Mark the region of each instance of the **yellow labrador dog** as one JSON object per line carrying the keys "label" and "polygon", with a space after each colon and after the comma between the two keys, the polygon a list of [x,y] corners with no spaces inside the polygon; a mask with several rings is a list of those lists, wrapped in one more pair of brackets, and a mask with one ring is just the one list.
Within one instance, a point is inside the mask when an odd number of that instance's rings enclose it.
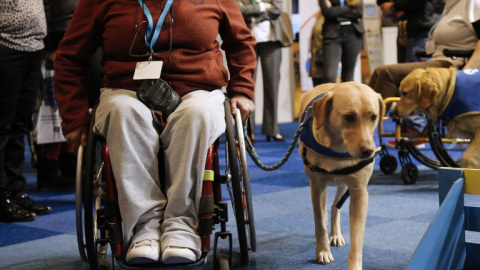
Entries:
{"label": "yellow labrador dog", "polygon": [[437,68],[431,67],[426,69],[415,69],[402,80],[399,88],[401,96],[396,109],[401,117],[405,117],[418,110],[424,112],[427,118],[431,120],[443,119],[449,121],[448,129],[450,134],[459,137],[470,139],[471,143],[462,156],[462,167],[480,169],[480,98],[477,93],[480,93],[480,69],[458,70],[454,68]]}
{"label": "yellow labrador dog", "polygon": [[[314,213],[316,244],[316,262],[323,264],[333,263],[334,259],[329,246],[343,246],[345,242],[340,229],[340,210],[336,206],[348,189],[351,197],[349,210],[351,247],[348,259],[348,269],[361,269],[363,242],[368,204],[368,198],[367,185],[373,172],[375,151],[374,132],[385,111],[385,105],[380,95],[366,85],[354,82],[348,82],[337,84],[332,83],[320,85],[306,93],[302,99],[300,111],[302,129],[299,152],[303,160],[305,172],[310,179],[311,195]],[[327,183],[333,183],[337,185],[337,191],[331,210],[331,231],[329,237],[327,229]]]}

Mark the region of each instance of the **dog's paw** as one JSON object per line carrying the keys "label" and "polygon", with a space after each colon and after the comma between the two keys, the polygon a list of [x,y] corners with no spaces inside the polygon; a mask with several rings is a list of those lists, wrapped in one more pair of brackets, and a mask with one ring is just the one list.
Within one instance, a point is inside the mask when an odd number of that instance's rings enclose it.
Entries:
{"label": "dog's paw", "polygon": [[321,251],[317,253],[316,259],[317,263],[322,264],[326,264],[333,263],[334,261],[334,259],[332,253],[329,251]]}
{"label": "dog's paw", "polygon": [[338,246],[343,246],[345,245],[345,241],[341,233],[336,235],[331,235],[330,238],[330,244],[331,246],[335,246],[340,247]]}

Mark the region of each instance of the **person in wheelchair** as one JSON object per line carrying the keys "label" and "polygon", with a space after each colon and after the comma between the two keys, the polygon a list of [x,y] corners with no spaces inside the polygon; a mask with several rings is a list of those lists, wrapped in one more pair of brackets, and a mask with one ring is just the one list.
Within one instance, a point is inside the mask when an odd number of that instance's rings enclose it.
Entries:
{"label": "person in wheelchair", "polygon": [[[431,55],[431,60],[424,62],[413,62],[388,65],[383,65],[376,68],[371,77],[369,82],[369,86],[382,95],[383,98],[400,96],[398,88],[402,80],[412,71],[416,68],[439,67],[448,67],[453,66],[466,69],[480,67],[480,13],[476,12],[480,9],[480,0],[445,0],[445,5],[444,10],[436,24],[429,31],[427,44],[425,46],[425,51],[427,55]],[[465,59],[461,58],[452,59],[452,58],[444,55],[443,49],[475,49],[474,53],[466,64]],[[426,124],[425,117],[417,116],[414,118],[406,119],[407,129],[410,133],[416,134],[422,131]]]}
{"label": "person in wheelchair", "polygon": [[[77,145],[86,145],[87,127],[90,121],[88,95],[85,87],[87,70],[91,67],[89,58],[100,45],[103,49],[102,71],[103,86],[96,111],[94,132],[104,137],[108,146],[117,187],[120,211],[124,227],[124,241],[127,263],[134,264],[152,263],[161,261],[165,264],[194,262],[201,256],[200,239],[196,232],[198,224],[198,210],[207,148],[225,131],[224,94],[221,87],[226,86],[233,115],[238,107],[245,121],[254,110],[253,95],[256,58],[254,50],[255,40],[245,23],[235,0],[146,1],[80,0],[65,36],[58,48],[55,63],[55,89],[63,122],[62,127],[67,139]],[[136,92],[144,81],[156,81],[160,76],[181,98],[180,105],[165,119],[166,123],[160,135],[157,131],[152,111],[137,98]],[[160,185],[157,155],[158,151],[164,151],[165,187]],[[228,70],[224,67],[220,44],[226,55]]]}
{"label": "person in wheelchair", "polygon": [[[383,98],[399,96],[398,87],[403,78],[416,68],[437,67],[448,67],[453,66],[466,69],[480,67],[480,13],[476,12],[480,9],[480,0],[446,0],[444,10],[439,20],[429,31],[428,41],[425,47],[426,54],[432,56],[431,61],[404,63],[388,65],[383,65],[376,68],[371,77],[369,84],[373,89],[381,94]],[[466,64],[462,58],[453,59],[444,55],[443,49],[475,49],[474,53]]]}

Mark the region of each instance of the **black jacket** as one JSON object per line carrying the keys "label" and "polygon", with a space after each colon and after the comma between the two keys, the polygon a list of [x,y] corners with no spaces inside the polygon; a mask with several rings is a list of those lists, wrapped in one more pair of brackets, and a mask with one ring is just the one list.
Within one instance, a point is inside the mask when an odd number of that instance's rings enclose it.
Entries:
{"label": "black jacket", "polygon": [[406,29],[408,38],[412,38],[427,37],[430,29],[435,24],[443,10],[444,6],[443,1],[439,0],[395,0],[394,8],[398,11],[404,11],[405,15],[402,19],[408,20],[407,21]]}
{"label": "black jacket", "polygon": [[361,35],[365,32],[361,20],[363,16],[363,4],[353,8],[346,5],[342,6],[340,4],[340,0],[329,0],[332,5],[331,7],[327,7],[327,0],[319,0],[322,13],[325,17],[325,21],[323,27],[323,38],[335,38],[339,36],[340,30],[340,23],[343,22],[350,21],[357,34]]}
{"label": "black jacket", "polygon": [[389,2],[393,1],[395,11],[403,11],[404,15],[398,20],[407,20],[407,25],[406,27],[408,38],[416,38],[427,37],[430,29],[437,21],[444,8],[444,4],[442,0],[377,0],[377,5],[381,5],[382,3]]}

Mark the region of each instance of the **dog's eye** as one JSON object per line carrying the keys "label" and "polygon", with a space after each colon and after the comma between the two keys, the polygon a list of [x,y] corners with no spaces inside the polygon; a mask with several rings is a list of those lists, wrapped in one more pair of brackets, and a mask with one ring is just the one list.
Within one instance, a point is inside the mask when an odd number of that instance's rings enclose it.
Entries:
{"label": "dog's eye", "polygon": [[409,93],[405,91],[401,91],[401,95],[402,97],[406,97],[408,94]]}
{"label": "dog's eye", "polygon": [[374,114],[370,116],[372,122],[375,122],[376,121],[378,116]]}
{"label": "dog's eye", "polygon": [[344,118],[347,123],[352,123],[356,120],[356,116],[352,114],[348,114],[350,115],[345,115]]}

